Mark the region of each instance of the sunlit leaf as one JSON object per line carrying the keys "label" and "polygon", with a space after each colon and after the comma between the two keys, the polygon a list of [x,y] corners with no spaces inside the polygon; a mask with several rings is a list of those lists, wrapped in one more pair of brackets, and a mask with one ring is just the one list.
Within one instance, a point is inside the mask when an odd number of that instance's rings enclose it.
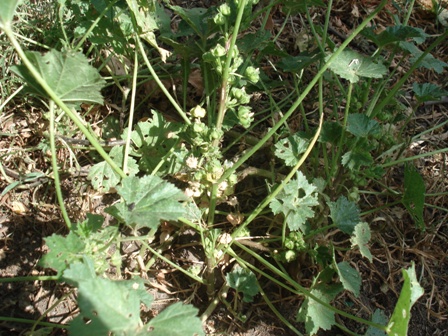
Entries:
{"label": "sunlit leaf", "polygon": [[301,138],[297,133],[279,141],[275,145],[275,155],[286,162],[284,163],[288,166],[295,166],[300,158],[300,155],[306,151],[309,141]]}
{"label": "sunlit leaf", "polygon": [[313,207],[319,204],[317,197],[316,187],[308,182],[305,176],[299,170],[296,175],[297,178],[289,181],[284,188],[270,203],[270,207],[274,214],[283,213],[286,218],[286,221],[290,230],[294,231],[299,230],[304,231],[304,226],[307,219],[314,217],[314,212]]}
{"label": "sunlit leaf", "polygon": [[55,234],[49,237],[45,238],[45,242],[49,249],[49,252],[43,256],[39,262],[39,265],[43,267],[48,267],[53,269],[60,273],[66,269],[70,263],[80,260],[80,254],[85,248],[85,242],[73,232],[71,232],[65,237]]}
{"label": "sunlit leaf", "polygon": [[106,209],[107,212],[122,221],[131,228],[138,229],[142,227],[147,227],[155,229],[159,226],[161,220],[176,220],[186,213],[186,208],[179,202],[186,200],[186,196],[178,188],[156,176],[147,175],[141,178],[135,177],[128,177],[122,180],[121,186],[117,186],[117,191],[124,201]]}
{"label": "sunlit leaf", "polygon": [[78,304],[80,309],[80,313],[70,324],[68,329],[72,335],[102,335],[106,336],[111,334],[120,335],[131,335],[137,334],[142,327],[140,316],[140,304],[144,297],[146,303],[152,302],[152,297],[149,299],[142,280],[138,278],[124,281],[114,281],[104,278],[94,276],[85,269],[89,267],[87,263],[74,263],[64,274],[64,278],[72,280],[76,282],[78,287]]}
{"label": "sunlit leaf", "polygon": [[0,29],[2,25],[3,26],[9,25],[12,20],[14,16],[15,11],[19,3],[19,0],[3,0],[1,1],[0,2]]}
{"label": "sunlit leaf", "polygon": [[[63,102],[73,104],[83,102],[103,103],[103,98],[100,91],[105,84],[104,80],[100,75],[97,69],[90,65],[88,60],[85,55],[74,51],[70,51],[60,52],[53,49],[43,55],[39,52],[26,52],[28,58],[48,85]],[[34,92],[48,99],[49,97],[47,93],[31,74],[24,64],[10,68],[14,72],[24,79]]]}
{"label": "sunlit leaf", "polygon": [[367,222],[360,222],[355,226],[354,230],[353,235],[350,240],[352,245],[352,247],[358,246],[359,249],[362,256],[366,257],[371,263],[372,261],[372,256],[370,251],[367,245],[370,240],[371,236],[370,228]]}
{"label": "sunlit leaf", "polygon": [[408,326],[411,315],[410,311],[415,302],[424,294],[424,290],[417,281],[414,261],[408,270],[403,270],[404,283],[397,303],[391,318],[387,326],[387,333],[390,335],[408,335]]}
{"label": "sunlit leaf", "polygon": [[[107,192],[114,187],[120,182],[121,178],[119,174],[114,170],[111,167],[106,161],[102,161],[92,166],[88,174],[88,178],[91,182],[93,187],[97,190],[101,190],[103,192]],[[109,155],[119,167],[123,167],[124,150],[125,150],[124,146],[115,146],[110,151]],[[140,171],[136,162],[132,157],[128,157],[127,167],[129,176],[134,176]]]}
{"label": "sunlit leaf", "polygon": [[[382,64],[378,63],[374,63],[371,59],[360,54],[354,51],[349,50],[345,50],[334,59],[329,68],[338,75],[343,78],[348,80],[352,83],[355,83],[359,81],[360,77],[373,78],[381,78],[387,73],[387,68]],[[328,60],[331,55],[327,55],[326,60]]]}
{"label": "sunlit leaf", "polygon": [[196,335],[201,336],[205,334],[202,328],[202,323],[198,316],[198,309],[190,305],[185,305],[180,302],[173,304],[166,308],[159,314],[155,317],[145,326],[152,330],[148,335],[161,336],[175,336]]}

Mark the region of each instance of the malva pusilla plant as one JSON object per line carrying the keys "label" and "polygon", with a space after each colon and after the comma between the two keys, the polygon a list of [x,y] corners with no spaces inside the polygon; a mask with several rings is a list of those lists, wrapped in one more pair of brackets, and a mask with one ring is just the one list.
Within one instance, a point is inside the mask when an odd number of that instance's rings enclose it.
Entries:
{"label": "malva pusilla plant", "polygon": [[[127,0],[123,1],[59,1],[56,5],[60,22],[58,43],[44,51],[24,51],[14,31],[18,1],[3,0],[0,6],[0,27],[22,62],[10,70],[27,84],[30,92],[47,103],[48,131],[45,138],[50,149],[55,189],[62,216],[69,232],[65,235],[54,234],[45,240],[50,251],[40,260],[40,266],[57,271],[55,276],[0,279],[4,281],[61,281],[76,289],[80,313],[67,325],[32,321],[31,333],[42,327],[67,329],[74,335],[174,335],[172,325],[179,335],[205,335],[203,325],[221,303],[241,321],[246,319],[237,307],[260,296],[284,324],[297,334],[302,333],[277,310],[259,282],[269,281],[303,300],[297,311],[296,321],[303,322],[307,335],[336,327],[350,332],[334,318],[338,315],[367,326],[367,335],[406,335],[412,306],[424,292],[417,280],[414,265],[403,271],[404,283],[394,311],[388,319],[378,310],[367,320],[333,307],[332,303],[343,290],[360,296],[362,275],[347,261],[340,261],[341,249],[322,236],[336,230],[350,240],[349,250],[358,250],[361,256],[372,262],[372,255],[368,248],[371,232],[358,204],[363,187],[373,181],[379,181],[389,167],[405,164],[405,192],[396,199],[409,210],[420,230],[426,229],[423,222],[424,184],[410,158],[381,156],[385,152],[402,144],[389,131],[391,124],[403,116],[395,99],[414,69],[423,66],[442,72],[446,64],[431,56],[431,51],[448,36],[447,30],[421,51],[417,46],[429,38],[422,30],[407,25],[407,18],[379,34],[373,29],[372,21],[385,5],[385,0],[338,46],[327,33],[333,1],[328,1],[323,26],[314,22],[311,15],[313,8],[324,6],[322,1],[269,1],[262,7],[254,0],[230,0],[209,8],[186,9],[164,2]],[[77,130],[78,135],[87,140],[97,162],[90,170],[88,180],[94,188],[105,193],[115,190],[120,200],[104,210],[116,221],[104,226],[104,214],[88,214],[84,220],[74,224],[69,216],[60,184],[57,154],[58,125],[55,118]],[[146,273],[159,261],[205,288],[209,303],[201,312],[191,304],[175,303],[162,310],[155,318],[142,321],[140,306],[150,307],[155,299],[146,291],[151,284],[143,277],[123,275],[120,245],[132,241],[140,243],[139,257],[150,256],[137,273]],[[127,125],[115,133],[122,141],[119,145],[105,146],[81,113],[81,104],[105,104],[100,90],[114,85],[122,92]],[[265,27],[267,18],[274,6],[280,4],[286,16],[301,15],[306,19],[314,45],[298,56],[290,56],[275,46],[275,39]],[[203,266],[185,268],[166,257],[164,252],[185,229],[194,232],[204,256]],[[177,117],[169,121],[162,111],[152,110],[149,119],[137,121],[135,117],[140,105],[137,89],[150,81],[169,103]],[[262,65],[273,51],[281,60],[277,66],[293,75],[291,92],[282,99],[275,98],[269,90],[284,84],[273,81]],[[237,188],[250,178],[265,181],[265,193],[252,208],[240,211]],[[306,261],[319,269],[307,288],[287,272],[287,265]],[[411,55],[411,67],[393,87],[389,84],[396,73],[388,67],[397,54]],[[360,35],[375,44],[376,50],[369,55],[353,50],[350,43]],[[439,88],[415,83],[414,92],[421,100],[444,94]],[[193,104],[188,96],[191,73],[201,73],[201,92]],[[170,72],[178,76],[177,96],[163,83],[164,76]],[[255,166],[259,152],[267,152],[273,162],[260,168]],[[300,113],[302,125],[299,131],[293,132],[287,122]],[[306,101],[311,98],[318,102],[318,110],[311,115],[305,111]],[[158,239],[162,222],[174,228],[165,240]],[[100,57],[101,66],[94,67],[90,61],[103,50],[109,50],[109,56]],[[119,75],[111,69],[111,58],[127,70]],[[255,107],[255,98],[261,94],[267,98],[261,111]],[[167,10],[176,15],[178,27],[174,29]],[[257,34],[248,30],[256,22],[259,26]],[[226,298],[231,291],[237,294],[231,303]],[[260,125],[270,125],[258,137]],[[324,102],[324,94],[331,96],[332,103]],[[332,112],[324,112],[324,105],[332,106]],[[413,1],[406,10],[412,12]]]}

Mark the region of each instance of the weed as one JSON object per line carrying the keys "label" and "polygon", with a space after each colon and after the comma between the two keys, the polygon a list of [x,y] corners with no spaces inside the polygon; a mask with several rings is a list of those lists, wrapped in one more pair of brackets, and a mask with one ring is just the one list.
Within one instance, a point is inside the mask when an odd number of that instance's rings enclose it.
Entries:
{"label": "weed", "polygon": [[[378,310],[369,321],[337,309],[331,303],[345,290],[357,297],[361,294],[361,274],[348,261],[338,261],[344,252],[330,237],[337,232],[352,244],[345,249],[358,249],[361,255],[372,262],[369,246],[371,231],[358,206],[360,189],[381,179],[387,168],[415,158],[390,157],[383,154],[401,144],[390,135],[391,124],[401,118],[395,98],[414,69],[424,67],[440,73],[447,65],[429,54],[448,34],[444,32],[423,51],[417,46],[430,37],[421,30],[400,22],[378,34],[373,27],[365,28],[385,5],[385,0],[337,47],[327,34],[332,2],[327,5],[324,26],[316,25],[310,13],[321,1],[271,1],[266,7],[256,7],[256,0],[230,0],[216,7],[186,9],[166,3],[133,1],[62,1],[58,6],[59,31],[53,26],[44,38],[49,51],[23,51],[14,33],[13,20],[18,1],[4,0],[0,6],[0,26],[23,63],[10,68],[27,86],[29,92],[47,103],[53,174],[59,205],[69,232],[66,236],[55,234],[45,239],[50,251],[40,260],[40,265],[57,271],[57,279],[77,288],[80,313],[67,327],[73,335],[121,335],[203,335],[202,324],[221,301],[241,322],[246,319],[238,308],[239,302],[252,302],[259,293],[276,315],[295,333],[301,333],[278,312],[259,282],[267,280],[304,299],[297,312],[297,321],[303,323],[308,334],[331,329],[333,325],[348,330],[336,320],[336,314],[369,326],[368,334],[405,335],[410,317],[410,309],[423,292],[416,278],[414,265],[403,271],[404,284],[394,312],[388,322]],[[104,225],[102,216],[89,214],[81,223],[71,223],[59,181],[56,141],[60,128],[55,121],[57,117],[82,134],[99,156],[87,176],[93,187],[102,192],[116,191],[121,200],[104,211],[116,220],[116,224]],[[140,265],[141,274],[147,273],[156,260],[162,261],[206,288],[209,304],[200,318],[192,305],[173,304],[146,322],[140,316],[141,304],[150,308],[154,299],[146,290],[147,281],[140,277],[126,277],[122,272],[121,244],[131,241],[139,242],[139,256],[153,255],[149,263]],[[304,15],[315,44],[301,47],[309,50],[296,57],[275,46],[275,38],[264,28],[273,6],[279,4],[287,15]],[[112,117],[103,121],[105,132],[123,139],[119,145],[105,146],[82,113],[82,104],[103,104],[102,91],[106,85],[118,87],[129,125],[119,128],[120,122]],[[184,268],[161,253],[173,240],[155,241],[162,222],[173,227],[177,234],[192,229],[204,253],[203,268]],[[425,189],[422,177],[409,163],[404,172],[404,192],[400,199],[422,231],[426,229],[423,220]],[[139,89],[152,82],[152,92],[160,92],[171,105],[175,118],[153,106],[151,116],[136,122]],[[263,199],[256,199],[256,206],[246,207],[242,214],[236,190],[250,174],[267,179]],[[278,58],[278,69],[293,76],[295,89],[279,102],[272,92],[282,84],[272,80],[273,68],[266,67],[269,57]],[[288,265],[308,259],[316,271],[306,288],[287,271]],[[398,53],[410,54],[411,69],[392,86],[390,79],[398,74],[388,70]],[[432,84],[414,84],[413,89],[419,102],[443,96],[446,92]],[[349,48],[349,44],[359,35],[375,44],[376,50],[367,55]],[[110,72],[107,82],[86,56],[101,59],[99,67]],[[260,153],[271,159],[270,163],[255,168]],[[260,228],[256,222],[270,214],[269,228]],[[308,113],[309,99],[317,100],[317,113]],[[261,112],[256,108],[261,96],[270,105]],[[175,84],[179,91],[169,90],[161,74]],[[300,127],[292,127],[290,119],[300,113]],[[232,304],[224,298],[232,289],[237,293]],[[256,33],[248,31],[260,19],[263,26]],[[191,84],[197,91],[196,97],[190,98]],[[168,11],[178,18],[173,27]],[[217,279],[218,268],[224,273],[223,280]],[[270,125],[261,133],[263,123]],[[4,193],[16,187],[15,182]]]}

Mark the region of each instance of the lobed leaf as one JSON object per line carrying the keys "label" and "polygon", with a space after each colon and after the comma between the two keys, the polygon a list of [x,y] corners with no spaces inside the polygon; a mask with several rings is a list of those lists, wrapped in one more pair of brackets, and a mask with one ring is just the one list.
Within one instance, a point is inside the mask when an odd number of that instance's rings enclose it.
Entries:
{"label": "lobed leaf", "polygon": [[[420,68],[423,67],[429,70],[433,70],[439,74],[443,73],[445,67],[448,67],[448,64],[438,59],[433,57],[431,54],[427,54],[423,59],[419,66]],[[415,44],[408,42],[400,42],[399,45],[402,49],[406,51],[411,55],[410,60],[414,64],[422,54],[424,52],[418,48]]]}
{"label": "lobed leaf", "polygon": [[388,44],[404,41],[411,38],[418,43],[423,43],[428,36],[422,29],[414,27],[401,25],[394,26],[388,27],[383,31],[379,34],[375,34],[372,28],[367,28],[362,31],[361,34],[373,41],[378,47],[382,47]]}
{"label": "lobed leaf", "polygon": [[[321,329],[326,330],[330,330],[335,323],[335,312],[324,306],[310,298],[306,298],[299,311],[296,319],[300,322],[304,322],[307,334],[312,335],[316,334]],[[320,284],[310,292],[319,299],[329,304],[336,296],[342,289],[340,285],[330,285]]]}
{"label": "lobed leaf", "polygon": [[202,323],[198,316],[198,309],[190,305],[185,305],[180,302],[172,304],[151,320],[145,327],[152,329],[149,335],[166,336],[176,336],[195,335],[200,336],[205,334],[202,328]]}
{"label": "lobed leaf", "polygon": [[290,230],[295,231],[300,230],[303,232],[305,228],[304,226],[307,219],[314,217],[314,210],[311,208],[319,204],[317,197],[316,187],[308,182],[302,172],[298,171],[296,174],[297,178],[289,181],[284,188],[270,203],[270,207],[274,214],[284,213],[286,221]]}
{"label": "lobed leaf", "polygon": [[[101,190],[103,192],[108,192],[112,188],[118,185],[121,179],[120,175],[106,162],[102,161],[92,166],[90,170],[87,178],[91,181],[92,186],[97,190]],[[125,146],[115,146],[110,151],[109,155],[120,168],[123,168],[123,163]],[[139,168],[134,158],[129,157],[127,167],[129,176],[135,176],[139,172]]]}
{"label": "lobed leaf", "polygon": [[279,158],[285,161],[286,166],[295,166],[300,158],[299,155],[305,152],[307,148],[309,141],[301,138],[297,133],[279,141],[275,145],[275,155]]}
{"label": "lobed leaf", "polygon": [[226,280],[228,285],[238,291],[243,293],[244,297],[243,300],[245,302],[252,302],[255,295],[258,294],[259,290],[257,283],[256,277],[254,273],[248,269],[244,269],[240,267],[235,267],[235,269],[230,272],[226,274]]}
{"label": "lobed leaf", "polygon": [[80,309],[80,313],[69,325],[69,332],[74,335],[91,335],[106,336],[111,334],[118,335],[126,335],[137,334],[142,329],[140,317],[140,302],[147,304],[152,302],[153,298],[146,292],[144,285],[143,280],[139,278],[123,281],[113,281],[109,279],[98,277],[91,272],[90,260],[85,263],[74,263],[64,274],[64,278],[76,281],[78,288],[78,304]]}
{"label": "lobed leaf", "polygon": [[[88,60],[85,55],[71,50],[60,52],[53,49],[43,55],[39,52],[26,52],[27,57],[48,85],[62,101],[69,104],[73,104],[82,102],[103,103],[103,98],[100,91],[105,84],[104,80],[99,74],[97,69],[90,65]],[[24,64],[12,67],[12,71],[24,79],[34,92],[48,99],[50,98],[47,93],[35,79]]]}
{"label": "lobed leaf", "polygon": [[[372,322],[385,326],[387,323],[387,318],[384,313],[381,309],[376,309],[373,315],[372,316]],[[386,336],[386,333],[382,330],[380,330],[370,325],[366,332],[365,336]]]}
{"label": "lobed leaf", "polygon": [[56,270],[60,275],[72,262],[80,260],[80,254],[85,248],[85,242],[73,232],[71,232],[65,237],[55,234],[49,237],[45,238],[45,242],[50,251],[41,258],[38,264],[43,267],[48,267]]}
{"label": "lobed leaf", "polygon": [[178,188],[156,176],[147,175],[141,178],[135,177],[128,177],[122,180],[122,185],[117,187],[117,191],[124,201],[106,209],[107,212],[123,222],[130,227],[136,230],[142,227],[148,227],[155,230],[159,225],[161,220],[176,220],[186,213],[185,207],[179,202],[186,200],[186,196]]}
{"label": "lobed leaf", "polygon": [[415,96],[418,102],[424,102],[432,100],[440,99],[444,96],[448,96],[448,91],[444,90],[437,85],[430,83],[425,83],[421,84],[417,83],[413,83],[413,90],[415,94]]}
{"label": "lobed leaf", "polygon": [[[373,78],[381,78],[387,73],[387,68],[382,64],[378,63],[374,63],[371,59],[351,50],[345,50],[330,64],[329,69],[341,77],[353,83],[357,83],[360,79],[360,77]],[[327,61],[332,55],[328,55],[325,59]]]}
{"label": "lobed leaf", "polygon": [[356,225],[360,221],[359,213],[360,213],[359,209],[355,203],[348,200],[345,196],[340,196],[336,202],[329,202],[330,216],[337,227],[343,232],[348,234],[352,234]]}
{"label": "lobed leaf", "polygon": [[376,120],[371,119],[364,114],[355,113],[348,115],[347,123],[348,121],[347,131],[354,135],[358,137],[378,136],[381,132],[381,128],[379,124]]}

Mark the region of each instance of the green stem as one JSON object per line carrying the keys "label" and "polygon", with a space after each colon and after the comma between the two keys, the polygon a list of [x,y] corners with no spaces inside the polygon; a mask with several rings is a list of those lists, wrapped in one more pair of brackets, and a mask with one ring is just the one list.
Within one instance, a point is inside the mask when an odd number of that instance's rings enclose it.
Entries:
{"label": "green stem", "polygon": [[[124,155],[123,162],[123,170],[125,174],[128,174],[128,158],[130,151],[133,120],[135,109],[135,100],[137,84],[138,70],[138,55],[135,49],[134,58],[134,69],[132,81],[131,101],[129,117],[128,123],[128,127],[126,139]],[[135,38],[138,39],[137,35]]]}
{"label": "green stem", "polygon": [[296,329],[282,314],[277,310],[261,287],[258,281],[257,280],[257,285],[259,289],[261,295],[264,300],[273,313],[277,316],[277,318],[281,321],[296,334],[300,336],[304,336],[301,332]]}
{"label": "green stem", "polygon": [[11,42],[17,53],[25,65],[36,80],[53,101],[64,111],[86,137],[101,157],[110,165],[113,170],[123,178],[126,176],[122,170],[110,157],[105,151],[96,137],[84,126],[83,121],[76,112],[74,112],[67,106],[47,83],[29,60],[18,42],[15,38],[13,33],[9,26],[5,26],[4,31]]}
{"label": "green stem", "polygon": [[59,176],[59,169],[57,161],[57,157],[55,141],[55,123],[54,102],[50,99],[49,109],[50,109],[49,132],[50,137],[51,159],[56,193],[61,212],[64,220],[69,230],[73,228],[70,220],[64,203]]}
{"label": "green stem", "polygon": [[393,87],[389,92],[387,96],[383,99],[381,101],[375,108],[372,113],[372,117],[376,116],[383,109],[402,87],[409,77],[413,74],[414,70],[418,68],[423,60],[434,48],[447,39],[448,35],[448,28],[444,33],[439,36],[429,47],[425,49],[418,59],[414,62],[410,68],[405,74]]}
{"label": "green stem", "polygon": [[[229,47],[227,52],[227,56],[225,66],[223,70],[221,86],[220,91],[220,101],[217,118],[216,124],[216,128],[219,132],[221,130],[224,117],[227,107],[228,81],[230,73],[230,66],[233,59],[234,49],[238,35],[240,26],[242,19],[247,0],[240,0],[238,6],[238,12]],[[214,145],[218,145],[220,140],[221,139],[214,140]]]}
{"label": "green stem", "polygon": [[290,108],[285,114],[266,134],[262,139],[239,159],[232,167],[225,171],[219,180],[218,184],[224,181],[232,174],[270,139],[277,131],[296,110],[318,81],[323,75],[329,67],[332,62],[338,57],[349,44],[376,15],[386,4],[388,0],[382,0],[380,4],[353,32],[332,55],[326,63],[322,67]]}
{"label": "green stem", "polygon": [[[382,325],[363,319],[343,311],[330,305],[330,304],[323,301],[314,295],[310,291],[293,280],[290,276],[283,272],[279,270],[270,263],[263,258],[257,253],[251,250],[242,244],[235,242],[237,246],[256,259],[265,266],[271,271],[278,276],[287,282],[296,289],[291,292],[301,295],[303,295],[315,301],[331,311],[360,323],[362,323],[379,329],[385,331],[386,327]],[[252,264],[247,262],[243,261],[245,265],[251,268],[256,268]],[[270,277],[271,281],[274,278]]]}
{"label": "green stem", "polygon": [[57,281],[61,278],[58,276],[27,276],[23,277],[4,278],[0,278],[0,283],[20,282],[24,282],[43,281]]}
{"label": "green stem", "polygon": [[345,110],[344,117],[342,125],[342,130],[338,145],[337,152],[332,161],[332,166],[331,173],[329,178],[335,177],[336,176],[339,169],[339,165],[338,165],[342,151],[345,139],[345,135],[350,107],[353,87],[353,83],[351,82],[350,82],[347,95],[347,100]]}
{"label": "green stem", "polygon": [[399,164],[417,159],[442,153],[448,152],[448,148],[444,148],[442,149],[437,150],[430,152],[424,153],[410,157],[407,157],[399,159],[395,161],[388,162],[381,165],[382,168],[385,168]]}
{"label": "green stem", "polygon": [[[28,324],[35,324],[36,322],[35,320],[19,318],[7,317],[0,316],[0,321],[4,321],[21,323]],[[38,325],[39,325],[47,327],[58,328],[63,329],[68,327],[65,325],[53,323],[45,322],[39,322]]]}
{"label": "green stem", "polygon": [[287,176],[285,177],[275,190],[270,193],[257,207],[252,212],[244,222],[233,232],[232,236],[233,242],[237,236],[238,237],[248,224],[252,222],[271,201],[273,199],[283,190],[286,184],[290,181],[297,171],[305,161],[311,152],[319,136],[322,127],[323,119],[323,114],[321,114],[318,128],[314,136],[303,155]]}
{"label": "green stem", "polygon": [[192,123],[191,122],[186,114],[179,105],[173,97],[169,92],[161,81],[159,77],[152,66],[147,56],[140,38],[136,37],[135,39],[138,45],[141,54],[144,60],[146,65],[154,80],[156,82],[160,89],[171,103],[176,110],[185,122],[185,123],[189,125]]}

